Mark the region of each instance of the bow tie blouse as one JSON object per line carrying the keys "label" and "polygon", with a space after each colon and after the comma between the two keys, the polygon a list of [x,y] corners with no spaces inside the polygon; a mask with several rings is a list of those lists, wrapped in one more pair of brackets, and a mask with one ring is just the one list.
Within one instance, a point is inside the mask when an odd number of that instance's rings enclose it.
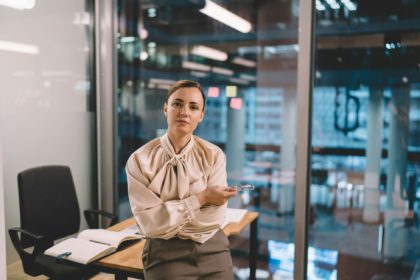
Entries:
{"label": "bow tie blouse", "polygon": [[196,136],[192,136],[189,142],[180,153],[176,154],[170,142],[167,134],[166,134],[149,142],[134,152],[127,161],[126,168],[128,184],[128,191],[131,208],[142,235],[151,238],[169,239],[173,237],[178,237],[182,239],[191,239],[202,244],[212,237],[218,230],[223,222],[226,204],[219,206],[201,206],[195,195],[208,187],[215,186],[227,186],[226,161],[225,156],[220,148]]}

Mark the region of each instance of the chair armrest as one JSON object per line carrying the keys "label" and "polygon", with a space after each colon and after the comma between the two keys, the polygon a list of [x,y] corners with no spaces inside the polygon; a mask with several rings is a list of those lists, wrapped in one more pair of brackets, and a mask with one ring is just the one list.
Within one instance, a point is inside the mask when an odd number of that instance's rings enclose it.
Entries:
{"label": "chair armrest", "polygon": [[99,228],[99,221],[100,217],[104,217],[110,220],[108,226],[112,226],[118,222],[118,217],[115,215],[111,213],[101,210],[89,209],[84,211],[84,215],[89,228]]}
{"label": "chair armrest", "polygon": [[[33,260],[37,255],[42,254],[45,250],[53,245],[50,241],[49,241],[43,236],[18,227],[14,227],[9,229],[9,235],[14,246],[20,256],[21,256],[22,260],[29,258]],[[23,235],[33,244],[34,248],[31,254],[25,250],[26,247],[22,243],[22,239],[21,241]],[[21,236],[18,236],[20,232]]]}

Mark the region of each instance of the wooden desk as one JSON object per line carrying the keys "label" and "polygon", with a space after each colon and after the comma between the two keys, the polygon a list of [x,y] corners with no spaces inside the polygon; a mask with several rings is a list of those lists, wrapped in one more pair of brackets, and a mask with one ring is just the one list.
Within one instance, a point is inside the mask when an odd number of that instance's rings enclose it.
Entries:
{"label": "wooden desk", "polygon": [[[143,265],[141,259],[141,254],[144,248],[145,240],[139,240],[141,241],[134,242],[122,248],[116,252],[93,263],[91,265],[96,267],[100,271],[111,273],[115,274],[115,279],[128,279],[126,277],[143,278]],[[227,225],[223,230],[227,236],[239,234],[243,229],[249,225],[251,226],[250,231],[249,263],[250,267],[250,280],[255,280],[256,265],[258,245],[257,242],[257,224],[258,212],[248,212],[241,221],[240,223],[232,223]],[[109,228],[108,230],[119,231],[136,223],[133,217],[115,225]]]}

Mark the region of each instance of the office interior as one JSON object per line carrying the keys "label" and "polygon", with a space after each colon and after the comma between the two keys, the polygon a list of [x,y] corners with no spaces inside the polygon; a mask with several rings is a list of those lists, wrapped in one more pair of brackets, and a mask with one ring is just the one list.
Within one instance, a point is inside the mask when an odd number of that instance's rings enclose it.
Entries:
{"label": "office interior", "polygon": [[[207,97],[205,118],[196,131],[197,135],[221,147],[226,154],[229,185],[254,184],[255,191],[244,192],[228,203],[230,207],[248,209],[259,213],[258,231],[257,276],[263,279],[420,279],[420,27],[420,0],[315,0],[311,2],[292,0],[72,0],[32,0],[0,1],[0,74],[1,80],[0,107],[0,167],[2,162],[5,230],[20,225],[16,175],[23,169],[46,164],[63,164],[71,167],[81,210],[96,207],[117,213],[121,221],[130,217],[124,166],[129,155],[140,146],[165,132],[166,124],[162,109],[167,89],[178,79],[197,80],[203,87]],[[247,279],[247,265],[249,233],[245,232],[230,238],[235,279]],[[19,260],[8,237],[4,234],[8,267]],[[297,136],[306,128],[309,141]],[[300,91],[302,83],[309,84],[309,91]],[[298,151],[303,151],[306,162],[298,158]],[[305,197],[297,196],[303,188]]]}

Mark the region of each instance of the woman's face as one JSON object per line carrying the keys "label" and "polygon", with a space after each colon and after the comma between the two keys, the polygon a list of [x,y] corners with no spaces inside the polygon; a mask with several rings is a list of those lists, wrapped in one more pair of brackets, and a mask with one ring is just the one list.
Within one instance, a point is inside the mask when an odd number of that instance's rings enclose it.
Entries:
{"label": "woman's face", "polygon": [[174,133],[183,135],[188,134],[192,134],[196,128],[199,122],[201,122],[204,116],[203,104],[204,100],[199,89],[195,88],[181,88],[172,93],[167,102],[164,106],[164,113],[166,117],[168,126],[168,130]]}

